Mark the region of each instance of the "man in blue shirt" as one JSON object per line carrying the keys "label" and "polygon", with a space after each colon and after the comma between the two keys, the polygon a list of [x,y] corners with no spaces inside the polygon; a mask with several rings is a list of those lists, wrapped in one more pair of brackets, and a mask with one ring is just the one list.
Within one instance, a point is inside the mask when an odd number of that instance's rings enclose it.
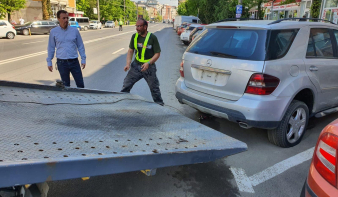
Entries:
{"label": "man in blue shirt", "polygon": [[[49,71],[51,72],[53,71],[52,60],[56,49],[57,66],[62,80],[66,87],[70,87],[70,74],[71,72],[78,88],[84,88],[84,84],[81,69],[84,69],[86,65],[86,58],[84,45],[80,34],[77,28],[72,27],[68,26],[68,13],[64,10],[59,10],[57,13],[57,18],[59,22],[59,26],[52,29],[50,33],[48,45],[48,52],[47,63]],[[78,55],[77,51],[79,51],[82,60],[81,64],[81,68],[78,60]]]}

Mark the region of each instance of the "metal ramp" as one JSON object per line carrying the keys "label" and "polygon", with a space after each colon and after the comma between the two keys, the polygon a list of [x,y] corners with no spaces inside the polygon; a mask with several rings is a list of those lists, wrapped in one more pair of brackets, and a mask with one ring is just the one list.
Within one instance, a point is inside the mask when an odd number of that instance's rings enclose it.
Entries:
{"label": "metal ramp", "polygon": [[196,122],[167,108],[145,100],[138,96],[127,94],[81,89],[61,89],[56,87],[0,81],[0,188],[5,187],[92,176],[118,173],[180,165],[208,162],[247,150],[246,144]]}

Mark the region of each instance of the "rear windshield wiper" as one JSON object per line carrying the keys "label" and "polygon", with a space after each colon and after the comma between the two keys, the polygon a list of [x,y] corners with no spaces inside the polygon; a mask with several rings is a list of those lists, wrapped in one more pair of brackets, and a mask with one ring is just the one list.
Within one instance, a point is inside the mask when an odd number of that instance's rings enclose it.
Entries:
{"label": "rear windshield wiper", "polygon": [[210,53],[214,55],[225,57],[236,58],[238,57],[233,55],[217,52],[211,51]]}

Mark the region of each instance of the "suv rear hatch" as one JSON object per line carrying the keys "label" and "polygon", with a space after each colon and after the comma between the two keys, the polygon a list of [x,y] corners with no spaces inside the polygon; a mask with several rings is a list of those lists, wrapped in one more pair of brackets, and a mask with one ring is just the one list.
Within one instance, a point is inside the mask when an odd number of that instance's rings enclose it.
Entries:
{"label": "suv rear hatch", "polygon": [[187,87],[203,93],[230,100],[238,100],[244,93],[249,80],[253,73],[260,73],[263,71],[265,56],[265,50],[267,30],[261,29],[245,29],[234,27],[222,27],[209,27],[196,39],[192,43],[188,48],[183,58],[184,64],[184,73],[185,83]]}

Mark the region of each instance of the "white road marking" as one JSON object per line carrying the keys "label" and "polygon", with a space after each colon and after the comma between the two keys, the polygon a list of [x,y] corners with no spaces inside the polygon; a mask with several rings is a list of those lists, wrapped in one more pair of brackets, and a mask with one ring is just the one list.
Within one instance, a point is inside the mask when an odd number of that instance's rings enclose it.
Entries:
{"label": "white road marking", "polygon": [[123,48],[120,49],[112,53],[113,54],[115,54],[125,49]]}
{"label": "white road marking", "polygon": [[37,43],[42,42],[46,42],[44,41],[37,41],[35,42],[23,43],[23,45],[28,44]]}
{"label": "white road marking", "polygon": [[235,178],[238,187],[241,192],[244,192],[255,193],[253,187],[258,185],[286,171],[287,170],[304,162],[311,159],[313,155],[314,149],[314,147],[307,150],[289,158],[278,163],[264,170],[249,177],[248,177],[243,169],[239,168],[240,169],[231,167],[230,169],[232,172]]}
{"label": "white road marking", "polygon": [[[29,58],[34,57],[41,55],[47,54],[47,51],[43,51],[35,53],[34,53],[17,57],[4,60],[0,61],[0,65],[17,61]],[[86,44],[102,40],[118,36],[125,34],[132,33],[130,32],[135,32],[134,30],[132,31],[130,31],[114,35],[104,37],[91,40],[83,42]]]}

